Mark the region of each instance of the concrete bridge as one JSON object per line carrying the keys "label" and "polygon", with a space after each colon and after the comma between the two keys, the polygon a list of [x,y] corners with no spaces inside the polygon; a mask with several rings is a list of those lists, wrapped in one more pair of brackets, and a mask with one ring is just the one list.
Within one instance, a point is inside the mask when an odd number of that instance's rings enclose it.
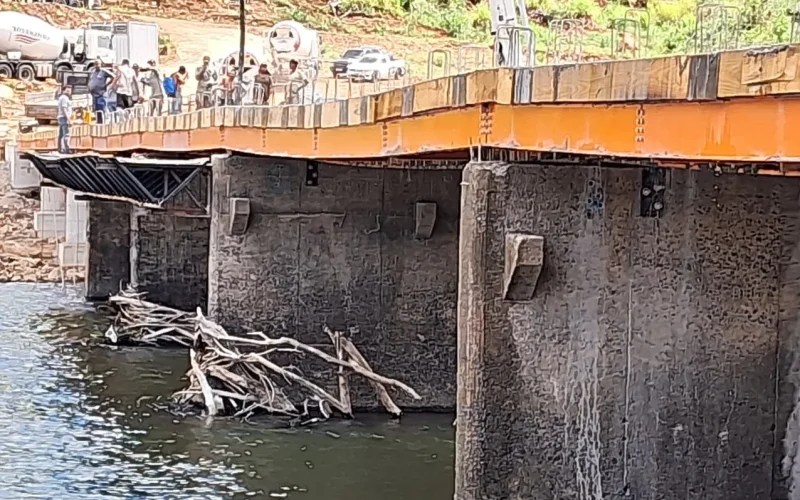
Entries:
{"label": "concrete bridge", "polygon": [[[689,56],[484,71],[444,77],[376,95],[307,106],[218,108],[165,117],[136,117],[122,123],[73,127],[72,147],[85,154],[68,157],[45,154],[55,149],[55,133],[23,135],[21,145],[47,181],[82,192],[90,201],[88,295],[99,298],[117,290],[120,281],[132,281],[158,301],[182,307],[207,306],[210,315],[232,330],[267,329],[322,343],[321,323],[351,330],[355,341],[382,372],[408,380],[421,391],[424,408],[457,408],[457,499],[789,499],[800,428],[795,414],[800,268],[800,128],[792,124],[800,114],[800,47],[784,46]],[[357,399],[363,407],[374,405],[364,391]]]}

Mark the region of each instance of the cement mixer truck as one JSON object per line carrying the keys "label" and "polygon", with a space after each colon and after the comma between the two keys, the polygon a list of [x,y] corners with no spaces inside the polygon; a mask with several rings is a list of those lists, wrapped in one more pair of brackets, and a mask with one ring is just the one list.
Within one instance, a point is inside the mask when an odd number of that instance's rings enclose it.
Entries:
{"label": "cement mixer truck", "polygon": [[310,79],[315,79],[318,73],[320,61],[320,40],[318,32],[310,29],[295,21],[281,21],[265,32],[265,51],[272,60],[272,67],[273,80],[280,82],[286,81],[290,72],[288,63],[292,60],[297,60],[300,67]]}
{"label": "cement mixer truck", "polygon": [[[59,72],[72,70],[81,71],[93,60],[100,59],[107,63],[115,63],[119,57],[114,45],[115,32],[109,30],[84,28],[69,30],[63,30],[35,17],[12,11],[0,12],[0,77],[13,78],[24,80],[42,79],[55,77]],[[158,49],[158,34],[156,26],[155,35],[143,40],[130,40],[127,46],[135,46],[139,44],[155,47],[156,54]]]}

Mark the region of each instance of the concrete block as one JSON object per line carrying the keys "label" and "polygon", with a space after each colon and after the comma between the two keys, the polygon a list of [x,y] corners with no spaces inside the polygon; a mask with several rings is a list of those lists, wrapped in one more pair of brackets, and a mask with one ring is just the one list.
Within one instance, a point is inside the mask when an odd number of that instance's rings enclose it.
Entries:
{"label": "concrete block", "polygon": [[504,299],[518,301],[530,300],[533,296],[542,268],[544,256],[544,239],[540,236],[516,233],[506,234],[505,248]]}
{"label": "concrete block", "polygon": [[431,236],[435,225],[437,214],[437,205],[433,202],[417,202],[415,206],[415,238],[420,239],[429,239]]}
{"label": "concrete block", "polygon": [[63,242],[58,244],[58,262],[61,267],[86,267],[88,245],[85,243],[73,243]]}
{"label": "concrete block", "polygon": [[65,212],[47,212],[39,211],[34,214],[34,228],[37,233],[37,237],[42,239],[53,238],[61,238],[65,236],[66,224],[66,216]]}
{"label": "concrete block", "polygon": [[68,190],[66,198],[66,240],[70,243],[84,243],[87,241],[88,219],[88,201],[76,200],[76,193]]}
{"label": "concrete block", "polygon": [[43,212],[64,212],[66,209],[66,193],[65,189],[58,187],[50,187],[44,186],[40,188],[40,210]]}
{"label": "concrete block", "polygon": [[241,235],[246,232],[249,220],[250,212],[250,198],[231,198],[229,201],[230,211],[229,234],[234,235]]}
{"label": "concrete block", "polygon": [[19,159],[16,144],[10,142],[5,144],[5,157],[7,161],[10,172],[10,181],[12,190],[27,190],[39,187],[41,181],[41,177],[39,173],[30,161]]}

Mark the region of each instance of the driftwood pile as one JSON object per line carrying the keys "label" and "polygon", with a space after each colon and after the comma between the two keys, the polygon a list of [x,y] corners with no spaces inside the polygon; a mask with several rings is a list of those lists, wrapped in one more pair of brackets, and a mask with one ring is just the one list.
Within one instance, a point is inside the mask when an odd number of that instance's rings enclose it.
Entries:
{"label": "driftwood pile", "polygon": [[[322,418],[329,418],[335,412],[344,417],[352,417],[349,378],[353,375],[363,376],[375,391],[381,404],[394,416],[400,416],[401,411],[389,394],[385,386],[392,386],[417,399],[421,398],[412,388],[401,382],[375,373],[352,341],[339,332],[324,328],[332,343],[331,353],[288,337],[272,338],[261,332],[252,332],[244,336],[230,335],[219,325],[205,318],[199,308],[195,315],[145,301],[142,295],[127,289],[109,300],[118,312],[116,320],[106,333],[106,338],[113,343],[163,345],[178,344],[188,347],[191,367],[188,373],[189,386],[173,396],[178,403],[204,406],[209,415],[232,415],[246,418],[260,411],[302,418],[310,415],[310,410],[316,410]],[[314,356],[336,367],[338,397],[308,379],[295,366],[283,366],[275,359],[279,353],[291,353]]]}
{"label": "driftwood pile", "polygon": [[195,339],[195,314],[178,310],[163,306],[144,300],[146,294],[135,292],[129,288],[110,298],[108,303],[118,312],[114,324],[107,330],[105,335],[108,340],[115,344],[176,345],[191,347]]}

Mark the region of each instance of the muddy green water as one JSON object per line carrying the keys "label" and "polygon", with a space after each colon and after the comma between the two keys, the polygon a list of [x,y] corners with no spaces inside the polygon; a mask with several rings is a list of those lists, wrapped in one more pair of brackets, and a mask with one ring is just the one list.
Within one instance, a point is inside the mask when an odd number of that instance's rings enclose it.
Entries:
{"label": "muddy green water", "polygon": [[32,284],[0,284],[0,499],[190,499],[273,498],[320,500],[446,500],[453,499],[453,415],[407,415],[398,423],[380,415],[363,415],[354,421],[336,421],[312,428],[280,429],[274,420],[239,421],[173,414],[163,401],[179,387],[188,362],[183,351],[145,348],[110,348],[87,340],[102,335],[105,320],[79,298],[79,290]]}

